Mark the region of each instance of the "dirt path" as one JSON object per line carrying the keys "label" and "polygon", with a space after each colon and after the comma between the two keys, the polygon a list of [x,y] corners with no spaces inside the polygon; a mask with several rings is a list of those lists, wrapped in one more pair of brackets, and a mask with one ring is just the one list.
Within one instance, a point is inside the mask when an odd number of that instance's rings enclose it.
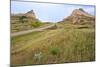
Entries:
{"label": "dirt path", "polygon": [[38,28],[30,30],[24,31],[13,33],[11,33],[11,37],[17,36],[29,33],[37,31],[42,31],[49,28],[53,27],[55,24],[53,24],[42,28]]}

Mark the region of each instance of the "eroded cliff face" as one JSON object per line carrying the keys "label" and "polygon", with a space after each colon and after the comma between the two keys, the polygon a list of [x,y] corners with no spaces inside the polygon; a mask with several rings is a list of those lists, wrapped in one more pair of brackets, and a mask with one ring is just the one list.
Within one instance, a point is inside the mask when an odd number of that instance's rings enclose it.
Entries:
{"label": "eroded cliff face", "polygon": [[72,14],[69,16],[63,19],[61,22],[63,22],[67,23],[68,21],[68,23],[77,24],[94,24],[95,20],[95,17],[91,15],[86,12],[81,8],[73,10]]}

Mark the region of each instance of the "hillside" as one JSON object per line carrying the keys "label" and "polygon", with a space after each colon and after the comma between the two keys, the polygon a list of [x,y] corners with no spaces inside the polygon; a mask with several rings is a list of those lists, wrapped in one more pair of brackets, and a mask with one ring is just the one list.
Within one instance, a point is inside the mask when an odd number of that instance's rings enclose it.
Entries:
{"label": "hillside", "polygon": [[[11,32],[16,32],[26,30],[33,29],[35,27],[36,23],[40,22],[36,17],[34,12],[35,11],[31,10],[27,12],[22,14],[23,13],[15,14],[11,14]],[[34,23],[34,27],[33,25]]]}
{"label": "hillside", "polygon": [[83,25],[86,24],[90,24],[94,25],[95,23],[94,24],[95,20],[95,17],[91,15],[85,11],[81,8],[73,10],[72,14],[69,16],[65,18],[61,21],[59,22],[68,23],[75,24],[79,24]]}
{"label": "hillside", "polygon": [[[35,64],[33,65],[40,64],[45,64],[58,63],[81,62],[91,61],[95,61],[95,26],[95,17],[85,12],[84,10],[80,9],[75,9],[70,16],[64,19],[58,23],[55,24],[54,28],[45,29],[45,30],[37,32],[33,32],[26,34],[14,37],[11,37],[11,64],[14,65],[24,65]],[[84,18],[84,21],[80,21],[83,20]],[[79,19],[76,19],[77,18]]]}

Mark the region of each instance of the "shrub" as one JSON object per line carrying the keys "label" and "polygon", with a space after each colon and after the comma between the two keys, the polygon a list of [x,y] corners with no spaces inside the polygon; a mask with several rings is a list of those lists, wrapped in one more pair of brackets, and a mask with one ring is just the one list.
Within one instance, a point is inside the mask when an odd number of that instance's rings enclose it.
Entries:
{"label": "shrub", "polygon": [[79,10],[84,11],[82,8],[79,8]]}
{"label": "shrub", "polygon": [[19,18],[20,22],[24,23],[26,18],[28,18],[26,16],[22,16]]}
{"label": "shrub", "polygon": [[34,22],[33,21],[31,25],[34,27],[38,27],[42,25],[42,23],[38,21]]}
{"label": "shrub", "polygon": [[59,54],[60,50],[60,49],[56,47],[52,47],[51,49],[50,47],[50,53],[52,53],[52,55],[56,55]]}

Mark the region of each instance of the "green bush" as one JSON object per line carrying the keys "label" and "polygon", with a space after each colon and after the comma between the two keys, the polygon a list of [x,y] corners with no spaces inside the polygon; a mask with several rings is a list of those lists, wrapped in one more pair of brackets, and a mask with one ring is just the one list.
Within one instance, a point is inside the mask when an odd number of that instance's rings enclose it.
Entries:
{"label": "green bush", "polygon": [[50,53],[52,53],[52,55],[58,55],[60,53],[60,49],[56,47],[52,47],[51,49],[50,47]]}
{"label": "green bush", "polygon": [[19,19],[21,23],[23,23],[27,20],[24,20],[28,17],[25,16],[21,16]]}
{"label": "green bush", "polygon": [[79,10],[84,11],[82,8],[79,8]]}
{"label": "green bush", "polygon": [[33,21],[31,25],[34,27],[38,27],[42,25],[44,23],[42,23],[38,21],[34,22]]}

